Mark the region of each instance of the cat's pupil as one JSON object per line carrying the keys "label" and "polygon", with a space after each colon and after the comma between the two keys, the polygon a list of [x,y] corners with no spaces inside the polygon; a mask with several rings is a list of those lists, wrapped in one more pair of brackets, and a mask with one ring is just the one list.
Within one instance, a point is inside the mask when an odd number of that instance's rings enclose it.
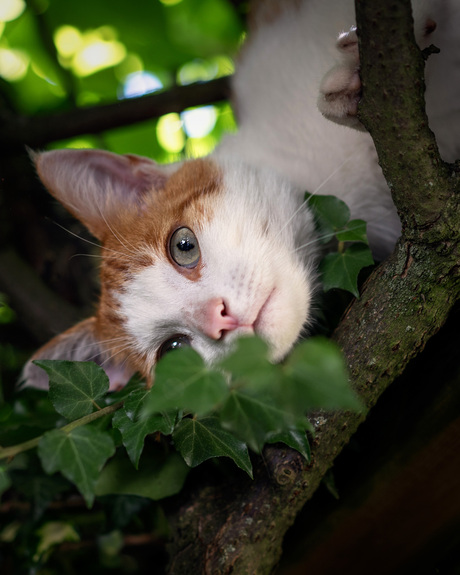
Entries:
{"label": "cat's pupil", "polygon": [[190,347],[191,343],[190,338],[184,335],[178,335],[174,337],[167,340],[163,343],[158,351],[157,356],[158,360],[166,354],[172,351],[185,347]]}
{"label": "cat's pupil", "polygon": [[190,241],[189,238],[183,238],[177,245],[178,249],[182,251],[189,251],[195,248],[195,244]]}

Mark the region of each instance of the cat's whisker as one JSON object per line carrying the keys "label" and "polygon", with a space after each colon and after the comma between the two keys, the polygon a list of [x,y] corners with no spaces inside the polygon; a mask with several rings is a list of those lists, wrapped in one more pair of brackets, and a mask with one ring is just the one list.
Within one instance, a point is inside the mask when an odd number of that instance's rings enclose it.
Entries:
{"label": "cat's whisker", "polygon": [[[81,236],[70,230],[64,226],[55,221],[53,223],[60,228],[76,238],[98,248],[121,256],[129,261],[133,261],[127,255],[112,249],[108,248]],[[101,256],[95,256],[98,257],[103,257]]]}
{"label": "cat's whisker", "polygon": [[99,341],[89,343],[81,345],[80,344],[78,349],[87,349],[92,347],[96,347],[100,348],[104,346],[106,344],[111,344],[119,342],[124,342],[128,338],[124,335],[122,336],[121,336],[110,339]]}
{"label": "cat's whisker", "polygon": [[[355,153],[351,153],[337,168],[335,168],[332,172],[312,193],[310,197],[311,197],[317,194],[325,184],[329,182],[356,154]],[[310,198],[306,199],[307,204],[308,202]]]}
{"label": "cat's whisker", "polygon": [[[103,368],[105,364],[109,362],[111,363],[115,357],[122,353],[126,352],[127,350],[131,349],[131,345],[132,344],[129,343],[120,349],[116,348],[112,348],[118,350],[111,354],[112,350],[108,350],[106,351],[110,353],[109,354],[104,361],[101,362],[100,366]],[[127,359],[132,355],[132,351],[131,353],[120,363],[126,363]]]}
{"label": "cat's whisker", "polygon": [[76,253],[78,254],[73,254],[69,259],[69,261],[75,258],[80,257],[84,257],[97,258],[101,259],[104,257],[100,254],[94,254]]}
{"label": "cat's whisker", "polygon": [[298,214],[302,210],[304,209],[312,197],[317,194],[324,185],[332,178],[353,158],[355,154],[351,154],[320,184],[317,187],[310,195],[307,199],[304,200],[291,216],[285,223],[284,225],[279,231],[276,237],[278,237]]}
{"label": "cat's whisker", "polygon": [[323,236],[319,236],[308,242],[297,247],[293,250],[293,254],[294,253],[312,245],[316,244],[322,241],[323,240],[328,240],[333,238],[335,234],[336,233],[332,232],[328,234],[324,234]]}
{"label": "cat's whisker", "polygon": [[[97,208],[101,217],[112,234],[125,249],[134,256],[138,256],[138,250],[131,243],[126,240],[126,238],[122,238],[114,229],[110,224],[98,205],[97,204]],[[128,245],[129,246],[133,249],[129,249]]]}

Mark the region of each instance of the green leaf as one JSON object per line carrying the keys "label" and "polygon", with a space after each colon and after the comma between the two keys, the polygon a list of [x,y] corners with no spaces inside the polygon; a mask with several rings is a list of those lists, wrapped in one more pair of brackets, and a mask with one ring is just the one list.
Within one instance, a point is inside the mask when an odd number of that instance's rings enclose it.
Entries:
{"label": "green leaf", "polygon": [[309,463],[311,459],[311,453],[310,446],[305,429],[299,428],[289,428],[289,429],[270,434],[267,438],[267,443],[276,443],[280,442],[285,444],[301,453]]}
{"label": "green leaf", "polygon": [[37,360],[33,362],[49,374],[49,396],[57,412],[72,421],[89,414],[100,407],[96,402],[101,398],[109,391],[109,380],[103,369],[93,362],[79,362],[55,360]]}
{"label": "green leaf", "polygon": [[221,361],[220,366],[225,370],[232,374],[233,380],[230,387],[240,386],[243,381],[246,388],[260,389],[263,387],[273,385],[277,382],[280,376],[280,371],[277,365],[273,365],[268,359],[268,344],[261,339],[256,337],[242,337],[237,342],[236,349],[228,356]]}
{"label": "green leaf", "polygon": [[356,220],[351,220],[340,230],[336,232],[336,237],[338,241],[343,242],[359,242],[363,243],[368,244],[367,231],[367,224],[364,220],[354,219]]}
{"label": "green leaf", "polygon": [[307,193],[305,195],[308,207],[312,210],[320,237],[325,243],[333,237],[336,231],[344,227],[350,219],[350,211],[346,203],[334,196],[324,195],[315,195]]}
{"label": "green leaf", "polygon": [[145,387],[145,386],[141,389],[137,389],[130,393],[126,398],[124,402],[124,410],[126,414],[131,421],[136,421],[140,416],[144,407],[144,405],[149,399],[152,390]]}
{"label": "green leaf", "polygon": [[11,485],[11,480],[8,474],[7,469],[5,465],[1,465],[0,468],[0,495],[6,491]]}
{"label": "green leaf", "polygon": [[67,541],[74,541],[72,542],[80,541],[80,537],[71,523],[60,521],[49,521],[40,527],[36,532],[39,537],[39,541],[34,559],[36,561],[52,547]]}
{"label": "green leaf", "polygon": [[187,410],[199,415],[207,414],[223,401],[229,392],[224,374],[205,365],[203,360],[199,354],[191,348],[183,348],[167,354],[158,364],[155,371],[155,384],[152,389],[144,411],[145,415],[172,410]]}
{"label": "green leaf", "polygon": [[252,468],[246,444],[239,440],[232,434],[222,428],[217,418],[213,417],[208,417],[201,420],[186,418],[181,421],[176,428],[173,434],[173,439],[177,448],[189,466],[194,467],[206,460],[213,457],[225,456],[229,457],[252,478]]}
{"label": "green leaf", "polygon": [[97,481],[95,492],[97,496],[116,494],[134,495],[157,500],[174,495],[180,491],[189,472],[189,468],[180,455],[174,452],[167,454],[151,450],[140,459],[139,470],[136,470],[128,459],[118,454],[103,469]]}
{"label": "green leaf", "polygon": [[285,402],[286,408],[300,415],[315,408],[330,409],[341,409],[362,410],[362,405],[358,398],[349,385],[348,375],[342,353],[335,343],[323,337],[316,337],[301,342],[293,351],[287,359],[284,367],[287,379],[283,384],[283,390],[279,401]]}
{"label": "green leaf", "polygon": [[115,447],[112,439],[108,433],[96,430],[89,426],[82,426],[74,429],[67,433],[58,429],[48,432],[41,438],[38,448],[38,453],[45,471],[50,474],[59,471],[68,479],[75,484],[84,497],[88,507],[91,507],[94,499],[94,489],[99,473],[107,459],[115,453]]}
{"label": "green leaf", "polygon": [[165,412],[161,414],[155,414],[141,419],[139,418],[131,419],[125,409],[121,409],[115,413],[112,422],[113,426],[121,432],[123,444],[134,466],[138,468],[139,459],[143,450],[145,437],[151,433],[159,432],[165,435],[170,435],[175,427],[177,412]]}
{"label": "green leaf", "polygon": [[291,426],[296,422],[293,414],[276,404],[274,400],[268,396],[254,396],[233,389],[220,414],[221,422],[226,429],[230,430],[243,440],[256,452],[261,452],[264,444],[272,433],[278,433]]}
{"label": "green leaf", "polygon": [[325,291],[335,288],[340,288],[351,292],[355,297],[359,297],[359,293],[357,283],[359,273],[361,269],[374,263],[370,249],[365,245],[360,243],[350,245],[343,253],[333,253],[327,254],[320,264],[320,270],[322,274],[322,282]]}

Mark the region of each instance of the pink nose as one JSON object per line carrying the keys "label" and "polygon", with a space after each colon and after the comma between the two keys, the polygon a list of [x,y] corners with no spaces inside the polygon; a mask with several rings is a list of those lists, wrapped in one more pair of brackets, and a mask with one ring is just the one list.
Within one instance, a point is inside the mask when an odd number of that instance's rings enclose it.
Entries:
{"label": "pink nose", "polygon": [[204,334],[213,339],[218,340],[222,338],[225,332],[235,330],[239,325],[238,319],[227,313],[226,306],[222,299],[217,298],[209,301],[205,305],[203,321],[201,328]]}

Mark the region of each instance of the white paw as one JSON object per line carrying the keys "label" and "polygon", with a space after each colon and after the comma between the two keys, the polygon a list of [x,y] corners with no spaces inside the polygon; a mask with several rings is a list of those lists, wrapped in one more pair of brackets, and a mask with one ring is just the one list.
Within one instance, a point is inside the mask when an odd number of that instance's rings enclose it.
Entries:
{"label": "white paw", "polygon": [[319,109],[324,116],[338,123],[362,129],[362,126],[357,118],[358,104],[361,97],[361,82],[359,74],[359,61],[358,40],[356,32],[356,27],[352,27],[349,31],[340,35],[336,45],[341,57],[341,62],[328,72],[321,83],[318,104]]}

